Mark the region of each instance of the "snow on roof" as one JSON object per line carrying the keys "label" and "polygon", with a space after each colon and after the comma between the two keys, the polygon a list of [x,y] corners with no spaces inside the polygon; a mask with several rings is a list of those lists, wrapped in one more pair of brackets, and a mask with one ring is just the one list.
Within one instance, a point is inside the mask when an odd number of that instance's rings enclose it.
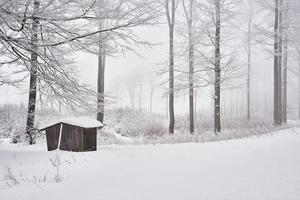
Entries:
{"label": "snow on roof", "polygon": [[67,124],[84,128],[94,128],[101,127],[104,125],[99,121],[91,118],[81,117],[70,117],[66,118],[62,118],[56,119],[52,121],[46,123],[42,125],[39,129],[41,131],[57,124],[62,123]]}

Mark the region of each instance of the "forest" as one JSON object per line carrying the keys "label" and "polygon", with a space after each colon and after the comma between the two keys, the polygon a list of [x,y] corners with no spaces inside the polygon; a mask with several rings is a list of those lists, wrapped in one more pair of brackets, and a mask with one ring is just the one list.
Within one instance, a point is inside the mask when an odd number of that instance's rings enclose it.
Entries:
{"label": "forest", "polygon": [[[39,123],[63,116],[89,116],[107,124],[105,130],[126,136],[161,136],[178,132],[191,135],[212,132],[216,135],[229,129],[257,129],[257,127],[274,128],[287,125],[288,118],[295,121],[300,115],[300,91],[300,84],[299,21],[299,2],[295,0],[262,1],[240,0],[210,1],[185,0],[179,1],[142,1],[134,0],[106,1],[102,0],[96,1],[12,1],[6,0],[1,3],[1,69],[0,81],[4,96],[7,91],[13,94],[11,98],[3,98],[1,106],[1,135],[33,144],[38,134]],[[88,59],[93,61],[85,65]],[[156,50],[162,54],[155,55]],[[265,72],[271,74],[264,77]]]}

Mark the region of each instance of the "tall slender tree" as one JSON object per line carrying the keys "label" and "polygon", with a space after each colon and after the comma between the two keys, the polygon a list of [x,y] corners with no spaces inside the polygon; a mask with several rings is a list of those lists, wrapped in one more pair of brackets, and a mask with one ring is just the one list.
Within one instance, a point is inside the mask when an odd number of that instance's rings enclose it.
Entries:
{"label": "tall slender tree", "polygon": [[300,49],[298,52],[298,117],[300,120]]}
{"label": "tall slender tree", "polygon": [[[105,66],[106,62],[105,61],[106,59],[104,43],[104,33],[99,33],[99,37],[98,58],[98,71],[97,90],[97,120],[103,123],[104,121],[104,95],[105,77]],[[103,28],[103,22],[104,21],[100,20],[99,25],[99,29],[102,30]]]}
{"label": "tall slender tree", "polygon": [[297,55],[298,69],[297,75],[298,85],[298,118],[300,118],[300,49],[296,44],[296,49],[295,47]]}
{"label": "tall slender tree", "polygon": [[189,61],[189,74],[188,72],[189,78],[188,77],[189,83],[189,126],[190,134],[194,134],[194,85],[194,41],[194,32],[193,28],[194,12],[194,0],[189,0],[189,8],[187,9],[185,2],[185,0],[182,0],[182,3],[186,19],[188,26],[188,41]]}
{"label": "tall slender tree", "polygon": [[250,97],[251,89],[251,83],[250,85],[251,79],[251,66],[252,48],[251,44],[252,38],[252,28],[253,12],[253,8],[252,1],[250,0],[248,0],[249,8],[248,24],[247,37],[247,63],[248,61],[247,70],[247,120],[250,120],[251,118],[251,95]]}
{"label": "tall slender tree", "polygon": [[281,125],[282,123],[282,87],[281,89],[282,83],[282,72],[281,63],[282,59],[280,55],[281,53],[281,49],[280,47],[282,43],[281,44],[280,37],[280,29],[281,23],[280,23],[282,16],[280,13],[280,9],[281,1],[283,0],[275,0],[275,12],[274,33],[274,124],[277,125]]}
{"label": "tall slender tree", "polygon": [[282,101],[282,106],[283,123],[287,123],[287,85],[288,63],[288,42],[289,38],[288,35],[288,31],[289,25],[288,20],[289,14],[288,16],[289,10],[289,4],[288,0],[287,0],[285,4],[284,3],[283,14],[283,56],[283,75],[282,96],[283,94]]}
{"label": "tall slender tree", "polygon": [[175,20],[175,16],[176,4],[175,0],[171,0],[171,4],[169,0],[165,0],[165,4],[166,14],[169,30],[169,132],[170,134],[174,134],[175,119],[174,108],[174,34]]}
{"label": "tall slender tree", "polygon": [[215,0],[215,29],[216,27],[215,34],[215,44],[214,42],[215,48],[215,67],[214,71],[215,75],[214,86],[214,129],[216,134],[220,132],[221,130],[221,116],[220,112],[221,89],[221,54],[220,50],[221,30],[221,4],[220,0]]}

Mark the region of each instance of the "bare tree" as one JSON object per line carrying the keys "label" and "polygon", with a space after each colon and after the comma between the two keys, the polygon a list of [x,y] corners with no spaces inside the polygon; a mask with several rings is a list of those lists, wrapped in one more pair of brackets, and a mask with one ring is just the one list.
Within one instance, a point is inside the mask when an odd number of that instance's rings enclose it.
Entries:
{"label": "bare tree", "polygon": [[[106,57],[120,53],[124,54],[128,51],[138,54],[133,48],[133,46],[143,46],[152,47],[151,43],[144,40],[140,40],[138,36],[134,32],[134,28],[141,26],[151,26],[156,24],[156,18],[160,17],[156,8],[157,4],[151,1],[136,1],[132,0],[124,1],[123,0],[109,1],[101,0],[96,2],[96,6],[93,10],[97,16],[96,24],[100,22],[99,30],[102,30],[109,26],[113,26],[117,23],[130,21],[134,19],[134,22],[129,27],[99,33],[99,37],[89,38],[85,41],[85,50],[93,53],[98,56],[98,80],[97,89],[98,93],[97,98],[97,119],[102,122],[104,121],[105,93],[105,77]],[[97,43],[98,49],[94,50],[93,47]],[[91,19],[92,24],[95,20]]]}
{"label": "bare tree", "polygon": [[194,11],[193,13],[194,7],[194,0],[189,0],[189,9],[187,9],[185,4],[185,0],[182,0],[182,3],[186,19],[188,26],[188,38],[189,63],[189,124],[190,134],[194,134],[194,86],[194,41],[194,34],[193,25]]}
{"label": "bare tree", "polygon": [[283,67],[282,94],[283,95],[282,102],[282,106],[283,123],[287,123],[287,88],[288,80],[287,82],[288,76],[288,50],[289,30],[289,0],[286,0],[283,9],[282,7],[283,13],[283,57]]}
{"label": "bare tree", "polygon": [[215,0],[215,18],[216,22],[215,41],[215,71],[214,96],[214,110],[215,132],[216,134],[221,131],[221,122],[220,103],[221,93],[220,95],[221,89],[221,65],[220,67],[221,59],[220,47],[221,27],[221,11],[220,13],[221,4],[220,0]]}
{"label": "bare tree", "polygon": [[[241,71],[238,62],[238,57],[233,47],[229,45],[230,42],[236,34],[235,35],[236,30],[234,24],[234,18],[237,8],[237,3],[234,1],[206,1],[195,1],[196,8],[198,9],[196,13],[202,12],[199,16],[201,23],[194,23],[195,29],[194,35],[195,55],[195,63],[198,67],[194,71],[194,88],[212,86],[212,106],[214,122],[214,128],[216,133],[221,132],[221,85],[223,90],[230,87],[230,82],[241,77]],[[221,49],[221,43],[223,48]]]}
{"label": "bare tree", "polygon": [[175,13],[177,5],[175,0],[171,0],[170,4],[169,0],[165,0],[165,6],[167,19],[169,30],[169,132],[170,134],[174,134],[175,119],[174,108],[174,37],[175,17]]}
{"label": "bare tree", "polygon": [[[104,119],[104,95],[105,77],[105,57],[106,57],[105,53],[105,49],[104,45],[105,41],[104,40],[103,33],[99,33],[99,37],[100,39],[99,43],[98,62],[98,71],[97,90],[97,120],[103,123]],[[102,30],[103,28],[103,23],[101,20],[99,23],[99,29]]]}
{"label": "bare tree", "polygon": [[252,28],[253,12],[253,8],[252,1],[250,0],[248,0],[249,8],[248,24],[247,37],[247,58],[248,65],[247,66],[247,119],[250,120],[251,118],[251,95],[250,97],[251,89],[251,83],[250,85],[251,79],[251,57],[252,53],[251,51],[252,33]]}
{"label": "bare tree", "polygon": [[281,29],[282,23],[282,10],[281,12],[282,4],[282,0],[275,0],[275,13],[274,34],[274,121],[275,125],[281,125],[282,123],[282,36],[281,32],[282,28]]}

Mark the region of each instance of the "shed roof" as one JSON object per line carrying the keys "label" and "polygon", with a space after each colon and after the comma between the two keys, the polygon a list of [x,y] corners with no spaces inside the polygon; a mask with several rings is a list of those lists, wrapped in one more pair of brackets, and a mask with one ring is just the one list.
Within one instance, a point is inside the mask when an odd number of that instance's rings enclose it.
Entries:
{"label": "shed roof", "polygon": [[99,121],[91,118],[81,117],[69,117],[67,118],[61,118],[53,120],[49,122],[47,122],[40,127],[39,130],[41,131],[46,129],[57,124],[62,123],[67,124],[84,128],[94,128],[101,127],[104,125]]}

